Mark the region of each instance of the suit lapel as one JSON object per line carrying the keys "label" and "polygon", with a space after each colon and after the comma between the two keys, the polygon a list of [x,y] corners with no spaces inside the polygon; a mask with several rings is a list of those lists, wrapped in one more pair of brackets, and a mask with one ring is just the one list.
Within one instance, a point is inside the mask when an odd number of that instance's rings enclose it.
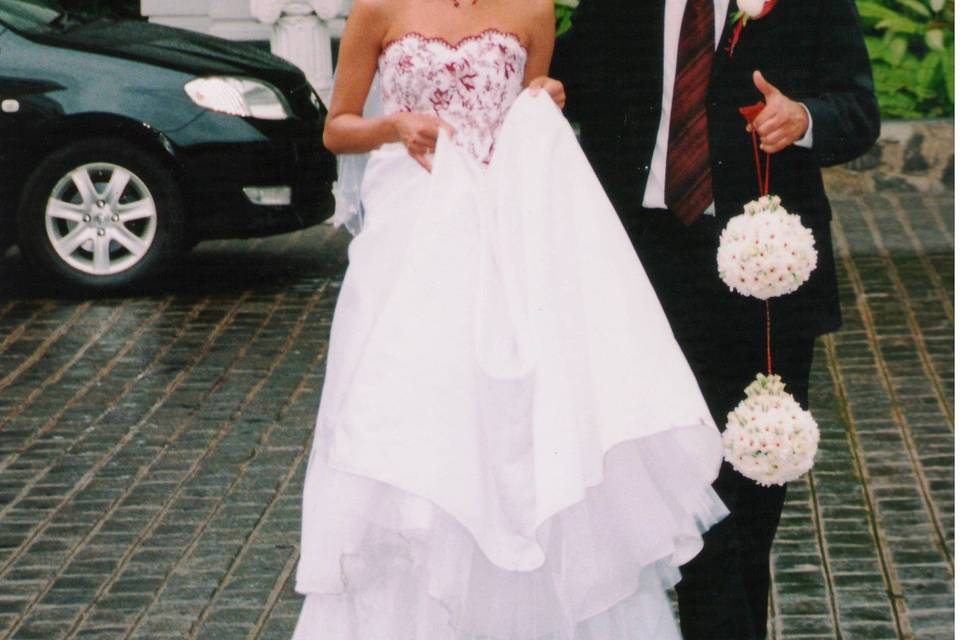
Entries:
{"label": "suit lapel", "polygon": [[728,44],[732,35],[732,19],[738,10],[736,0],[730,0],[727,10],[724,27],[721,35],[720,42],[715,55],[712,67],[711,77],[711,81],[718,76],[723,67],[728,63],[731,57],[727,50]]}
{"label": "suit lapel", "polygon": [[[629,97],[628,104],[638,101],[644,105],[656,95],[656,104],[660,105],[664,54],[663,46],[664,40],[663,25],[666,0],[620,0],[622,4],[619,12],[611,12],[611,18],[617,19],[608,29],[613,36],[611,42],[622,43],[620,50],[612,50],[611,62],[624,73],[619,89]],[[635,109],[640,109],[642,104],[630,104]],[[635,113],[632,118],[640,118]]]}
{"label": "suit lapel", "polygon": [[657,61],[662,72],[664,57],[664,44],[665,40],[664,25],[666,10],[666,4],[667,0],[661,0],[650,3],[650,12],[645,21],[645,24],[648,31],[647,35],[656,45],[655,49],[658,53]]}
{"label": "suit lapel", "polygon": [[626,8],[613,16],[624,22],[621,28],[626,28],[629,34],[629,39],[635,42],[637,50],[646,53],[648,57],[641,61],[645,71],[649,72],[646,66],[656,64],[657,74],[661,76],[664,56],[664,21],[666,0],[626,0]]}

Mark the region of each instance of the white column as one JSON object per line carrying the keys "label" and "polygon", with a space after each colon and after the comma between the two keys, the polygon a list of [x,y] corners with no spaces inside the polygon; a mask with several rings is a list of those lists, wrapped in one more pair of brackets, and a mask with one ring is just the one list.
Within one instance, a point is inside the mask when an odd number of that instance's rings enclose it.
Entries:
{"label": "white column", "polygon": [[330,21],[337,17],[343,7],[343,0],[250,0],[250,10],[254,17],[265,24],[272,25],[271,44],[272,52],[298,66],[304,73],[325,104],[329,104],[333,82],[333,60]]}

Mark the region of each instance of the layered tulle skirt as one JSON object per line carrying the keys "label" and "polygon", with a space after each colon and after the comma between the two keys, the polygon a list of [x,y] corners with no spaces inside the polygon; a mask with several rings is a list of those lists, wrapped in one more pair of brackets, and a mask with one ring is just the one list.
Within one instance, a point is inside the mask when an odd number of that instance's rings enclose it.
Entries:
{"label": "layered tulle skirt", "polygon": [[334,317],[326,379],[304,489],[302,542],[296,589],[307,596],[294,637],[298,640],[623,640],[680,638],[664,591],[678,580],[678,567],[699,552],[703,532],[727,513],[710,487],[722,460],[719,435],[649,283],[618,220],[565,121],[547,97],[522,94],[507,115],[491,165],[484,169],[442,136],[429,174],[397,145],[386,146],[372,155],[363,185],[364,229],[350,245],[350,262]]}

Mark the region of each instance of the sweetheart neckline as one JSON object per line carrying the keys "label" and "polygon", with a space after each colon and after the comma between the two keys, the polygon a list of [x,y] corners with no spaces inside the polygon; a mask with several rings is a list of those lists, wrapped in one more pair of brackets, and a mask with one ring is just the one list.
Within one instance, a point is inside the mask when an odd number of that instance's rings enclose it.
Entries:
{"label": "sweetheart neckline", "polygon": [[476,33],[464,36],[454,43],[442,36],[428,36],[416,31],[410,31],[398,37],[391,40],[384,44],[381,52],[381,56],[385,54],[392,46],[406,39],[413,37],[427,43],[436,43],[444,45],[453,51],[457,51],[465,44],[471,41],[480,40],[491,34],[495,34],[504,36],[514,40],[519,47],[527,54],[528,50],[519,35],[511,31],[505,31],[494,27],[490,27]]}

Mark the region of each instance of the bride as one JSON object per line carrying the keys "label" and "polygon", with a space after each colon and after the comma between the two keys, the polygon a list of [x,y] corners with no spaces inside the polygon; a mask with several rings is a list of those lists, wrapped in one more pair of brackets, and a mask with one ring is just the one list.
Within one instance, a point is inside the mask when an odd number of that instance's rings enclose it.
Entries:
{"label": "bride", "polygon": [[[699,553],[702,533],[727,513],[710,487],[722,458],[718,431],[632,247],[560,111],[564,97],[562,84],[545,77],[553,50],[554,22],[552,0],[357,0],[345,32],[324,143],[336,154],[371,153],[361,187],[363,228],[349,246],[350,263],[335,311],[325,383],[304,488],[302,542],[295,588],[306,596],[294,636],[296,640],[659,640],[680,638],[666,592],[679,578],[678,567]],[[363,117],[363,106],[378,71],[385,116]]]}

